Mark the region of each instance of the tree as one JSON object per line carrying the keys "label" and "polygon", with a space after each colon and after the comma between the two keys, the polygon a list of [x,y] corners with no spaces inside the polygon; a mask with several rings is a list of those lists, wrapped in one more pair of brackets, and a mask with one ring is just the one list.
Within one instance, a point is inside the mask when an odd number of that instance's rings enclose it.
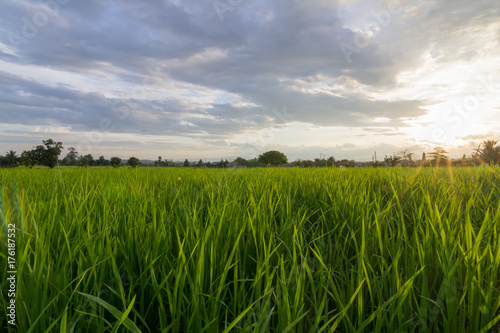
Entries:
{"label": "tree", "polygon": [[85,167],[92,166],[94,163],[93,156],[90,154],[87,155],[78,157],[80,158],[78,160],[78,165],[81,167]]}
{"label": "tree", "polygon": [[299,162],[298,163],[300,167],[302,167],[309,168],[314,166],[314,162],[310,160],[299,160]]}
{"label": "tree", "polygon": [[342,159],[344,160],[337,161],[336,164],[337,165],[340,167],[341,166],[348,168],[354,168],[356,166],[356,162],[354,160]]}
{"label": "tree", "polygon": [[63,148],[62,143],[51,140],[53,139],[43,140],[44,146],[37,146],[35,149],[40,155],[40,163],[50,168],[54,168],[57,165],[59,156]]}
{"label": "tree", "polygon": [[310,166],[319,167],[331,167],[335,166],[335,162],[336,162],[335,158],[331,155],[327,160],[325,157],[315,158],[314,161],[307,160],[301,161],[299,161],[301,160],[294,162],[300,166],[301,164],[305,166],[306,167],[312,167]]}
{"label": "tree", "polygon": [[379,161],[375,161],[373,162],[372,162],[368,165],[371,167],[375,167],[375,168],[379,167],[383,167],[385,164],[383,162]]}
{"label": "tree", "polygon": [[466,154],[462,154],[464,155],[460,158],[456,160],[452,161],[452,166],[456,166],[465,167],[474,166],[475,164],[475,159],[473,158],[467,158]]}
{"label": "tree", "polygon": [[35,164],[42,165],[43,163],[44,156],[45,152],[45,148],[43,145],[39,145],[35,147],[34,148],[31,152],[33,158],[35,162]]}
{"label": "tree", "polygon": [[2,164],[7,166],[11,168],[15,168],[19,166],[19,158],[16,153],[15,151],[11,150],[10,151],[6,153],[6,154],[2,159]]}
{"label": "tree", "polygon": [[202,167],[203,166],[203,162],[202,159],[200,159],[197,164],[198,167]]}
{"label": "tree", "polygon": [[254,159],[248,159],[246,163],[247,167],[264,167],[268,165],[260,162],[259,162],[257,158],[252,158]]}
{"label": "tree", "polygon": [[130,157],[127,162],[127,164],[134,168],[138,166],[140,162],[138,158],[134,157]]}
{"label": "tree", "polygon": [[95,162],[93,156],[90,154],[86,155],[85,156],[86,161],[87,159],[88,165],[89,166],[93,166]]}
{"label": "tree", "polygon": [[488,164],[500,164],[500,146],[497,146],[498,140],[485,140],[480,144],[476,150],[475,154],[483,163]]}
{"label": "tree", "polygon": [[89,162],[89,166],[93,166],[95,165],[95,161],[92,155],[90,154],[86,155],[86,156]]}
{"label": "tree", "polygon": [[287,159],[286,155],[281,152],[274,150],[272,150],[259,155],[258,161],[265,164],[269,166],[277,166],[288,163],[288,157]]}
{"label": "tree", "polygon": [[408,167],[412,167],[416,166],[416,164],[413,160],[414,153],[409,153],[408,151],[410,150],[406,149],[399,153],[402,155],[403,161],[398,165]]}
{"label": "tree", "polygon": [[449,153],[446,151],[441,147],[435,147],[433,151],[432,152],[428,154],[430,159],[430,162],[431,166],[444,166],[448,165],[448,162],[449,158],[445,155]]}
{"label": "tree", "polygon": [[83,167],[88,167],[88,158],[87,160],[86,156],[79,156],[78,161],[78,166]]}
{"label": "tree", "polygon": [[247,165],[247,161],[243,158],[241,157],[237,157],[239,158],[236,158],[234,162],[235,162],[237,166],[245,166]]}
{"label": "tree", "polygon": [[22,161],[24,165],[31,167],[37,164],[43,165],[48,167],[53,168],[57,165],[59,161],[58,159],[63,147],[61,142],[56,142],[51,139],[43,140],[43,145],[39,145],[35,147],[30,151],[26,151],[22,153]]}
{"label": "tree", "polygon": [[423,151],[422,156],[421,166],[426,166],[427,162],[427,160],[425,152],[424,153]]}
{"label": "tree", "polygon": [[105,157],[104,156],[100,156],[94,163],[95,166],[106,166],[110,165],[110,161],[105,159]]}
{"label": "tree", "polygon": [[190,163],[189,163],[188,159],[185,159],[184,163],[183,164],[184,167],[189,167]]}
{"label": "tree", "polygon": [[32,151],[23,151],[20,158],[21,162],[21,164],[27,167],[31,168],[37,163],[34,152]]}
{"label": "tree", "polygon": [[118,157],[111,157],[110,162],[111,166],[113,166],[113,168],[117,168],[120,167],[121,163],[122,163],[122,159]]}
{"label": "tree", "polygon": [[410,153],[409,150],[410,149],[405,149],[399,154],[403,156],[403,160],[406,161],[413,162],[413,159],[414,153]]}
{"label": "tree", "polygon": [[167,167],[171,165],[174,165],[173,161],[171,159],[170,161],[165,159],[165,160],[160,156],[158,156],[158,159],[154,162],[154,166],[161,167]]}
{"label": "tree", "polygon": [[396,166],[401,162],[402,158],[399,156],[395,154],[393,156],[389,156],[385,155],[384,159],[384,163],[389,166],[392,167]]}
{"label": "tree", "polygon": [[74,147],[71,147],[67,149],[69,152],[67,154],[63,159],[61,164],[63,165],[70,166],[74,166],[78,164],[78,153]]}
{"label": "tree", "polygon": [[315,158],[313,163],[314,163],[315,168],[316,167],[325,167],[327,166],[327,162],[326,159],[322,158]]}

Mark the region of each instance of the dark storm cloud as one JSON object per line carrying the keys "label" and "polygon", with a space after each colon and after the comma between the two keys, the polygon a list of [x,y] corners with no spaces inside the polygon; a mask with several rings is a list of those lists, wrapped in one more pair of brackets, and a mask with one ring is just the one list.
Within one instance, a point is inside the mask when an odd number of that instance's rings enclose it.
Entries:
{"label": "dark storm cloud", "polygon": [[[349,17],[360,22],[361,29],[389,8],[387,2],[360,3],[350,11],[335,1],[243,1],[238,7],[219,15],[212,1],[132,1],[125,0],[49,1],[6,1],[0,5],[0,42],[15,49],[15,55],[0,50],[0,60],[80,73],[91,71],[111,73],[125,82],[138,85],[148,82],[148,66],[160,66],[162,73],[176,80],[236,94],[258,107],[236,107],[226,102],[192,110],[178,100],[152,100],[130,99],[121,103],[131,110],[126,118],[120,117],[113,108],[119,101],[99,93],[87,93],[68,86],[49,86],[31,79],[2,73],[0,99],[2,122],[41,125],[55,123],[82,130],[95,130],[103,119],[111,119],[115,132],[187,135],[228,135],[276,125],[277,116],[270,110],[286,106],[290,117],[284,121],[302,121],[317,125],[378,126],[370,123],[376,117],[387,117],[391,122],[379,125],[401,127],[406,126],[400,118],[424,115],[427,101],[416,99],[386,101],[369,99],[354,91],[344,90],[341,97],[323,92],[314,94],[293,88],[293,79],[305,79],[319,75],[334,79],[348,77],[375,90],[395,88],[399,72],[419,67],[423,53],[445,54],[448,60],[458,58],[470,59],[479,56],[477,50],[460,49],[456,42],[465,29],[498,19],[499,10],[493,1],[457,1],[453,2],[425,1],[417,4],[407,1],[400,4],[402,11],[391,15],[390,23],[378,20],[380,31],[366,46],[355,45],[356,31],[346,26]],[[349,62],[341,47],[342,43],[357,46]],[[45,12],[47,23],[37,25],[36,20],[42,17]],[[32,24],[32,36],[25,36]]]}

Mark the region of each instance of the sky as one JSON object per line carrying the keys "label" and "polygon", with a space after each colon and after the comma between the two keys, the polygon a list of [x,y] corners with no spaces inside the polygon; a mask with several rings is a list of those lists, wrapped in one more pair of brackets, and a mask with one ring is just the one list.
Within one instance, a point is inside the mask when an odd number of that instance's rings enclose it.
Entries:
{"label": "sky", "polygon": [[253,158],[268,150],[280,150],[291,160],[330,156],[367,161],[377,152],[378,159],[406,150],[418,156],[438,146],[444,147],[454,157],[471,154],[483,139],[500,139],[500,17],[500,3],[496,0],[413,1],[281,0],[85,0],[1,0],[0,7],[0,153],[12,149],[20,152],[51,138],[84,154],[155,159],[160,155],[165,159],[218,160],[238,157]]}

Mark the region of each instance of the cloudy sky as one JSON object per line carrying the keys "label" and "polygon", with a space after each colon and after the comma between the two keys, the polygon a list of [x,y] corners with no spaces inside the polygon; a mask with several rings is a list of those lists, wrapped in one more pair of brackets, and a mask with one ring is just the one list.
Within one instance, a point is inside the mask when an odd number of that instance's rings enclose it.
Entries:
{"label": "cloudy sky", "polygon": [[375,150],[379,158],[407,148],[418,156],[436,146],[444,146],[455,156],[471,153],[481,140],[500,137],[500,6],[497,0],[412,1],[284,0],[85,0],[1,0],[0,8],[0,154],[9,149],[20,151],[28,149],[49,137],[74,147],[81,153],[149,159],[162,158],[215,160],[240,156],[250,158],[272,149],[283,151],[290,159],[326,156],[370,161]]}

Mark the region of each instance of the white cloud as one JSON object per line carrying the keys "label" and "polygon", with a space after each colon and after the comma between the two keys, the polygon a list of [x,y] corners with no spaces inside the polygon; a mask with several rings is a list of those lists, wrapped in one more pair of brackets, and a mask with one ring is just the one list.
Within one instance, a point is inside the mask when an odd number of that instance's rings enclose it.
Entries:
{"label": "white cloud", "polygon": [[[328,148],[332,153],[369,159],[374,148],[390,150],[405,147],[422,150],[432,144],[446,144],[454,153],[465,152],[487,134],[497,131],[496,121],[500,100],[499,8],[495,1],[425,1],[421,2],[318,0],[308,2],[283,0],[246,2],[226,13],[222,22],[210,2],[172,1],[139,3],[130,1],[106,2],[91,0],[82,3],[74,1],[58,9],[57,14],[28,42],[14,47],[9,41],[7,31],[21,31],[23,17],[30,17],[41,8],[39,1],[5,2],[0,16],[0,79],[3,89],[0,93],[1,127],[10,129],[10,136],[0,136],[2,146],[25,145],[26,135],[31,130],[38,136],[55,135],[72,142],[71,133],[81,138],[100,130],[102,119],[112,120],[113,130],[104,130],[103,143],[94,147],[96,154],[113,151],[141,153],[154,158],[163,141],[180,143],[169,146],[172,156],[237,156],[240,148],[245,154],[255,154],[271,147],[278,147],[292,154],[318,155]],[[348,62],[339,45],[343,43],[357,47]],[[364,46],[355,43],[360,33],[368,40]],[[125,119],[116,109],[116,104],[129,113]]]}

